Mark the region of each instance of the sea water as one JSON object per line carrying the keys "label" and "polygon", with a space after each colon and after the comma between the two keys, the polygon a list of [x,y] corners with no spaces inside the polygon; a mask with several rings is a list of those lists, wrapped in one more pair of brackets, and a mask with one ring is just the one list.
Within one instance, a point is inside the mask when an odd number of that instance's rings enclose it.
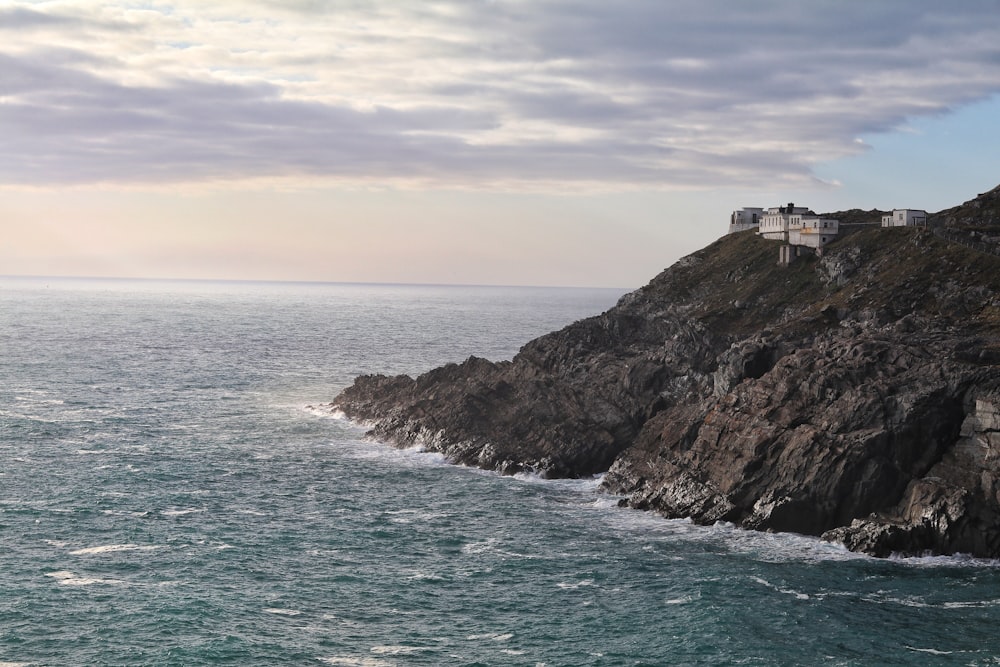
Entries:
{"label": "sea water", "polygon": [[996,563],[956,557],[876,560],[803,536],[752,533],[727,526],[702,527],[616,507],[616,499],[599,493],[598,480],[549,481],[452,466],[435,455],[392,448],[364,438],[363,429],[306,406],[328,402],[359,373],[416,373],[472,355],[507,360],[528,339],[610,307],[623,292],[614,290],[0,279],[0,665],[668,665],[1000,665],[1000,570]]}

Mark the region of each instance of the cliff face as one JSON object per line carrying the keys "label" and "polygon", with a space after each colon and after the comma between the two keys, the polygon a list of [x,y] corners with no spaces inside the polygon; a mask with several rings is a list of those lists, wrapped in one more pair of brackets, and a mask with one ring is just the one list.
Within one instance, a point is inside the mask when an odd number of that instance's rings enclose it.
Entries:
{"label": "cliff face", "polygon": [[420,444],[455,461],[509,473],[531,469],[550,476],[578,476],[607,471],[603,484],[630,506],[709,523],[724,519],[749,528],[817,534],[872,554],[935,552],[1000,556],[1000,264],[1000,257],[977,253],[921,230],[900,228],[858,231],[829,246],[824,258],[806,257],[788,267],[777,267],[778,244],[747,233],[731,235],[682,260],[605,313],[528,343],[511,362],[493,363],[476,357],[417,377],[361,376],[330,405],[351,418],[371,423],[373,436],[403,446]]}

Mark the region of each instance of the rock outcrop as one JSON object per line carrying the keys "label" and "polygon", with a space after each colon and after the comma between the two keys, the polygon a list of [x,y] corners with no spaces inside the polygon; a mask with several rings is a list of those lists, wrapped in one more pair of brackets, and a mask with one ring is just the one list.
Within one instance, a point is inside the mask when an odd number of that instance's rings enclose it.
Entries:
{"label": "rock outcrop", "polygon": [[994,227],[1000,224],[1000,185],[987,192],[980,194],[975,198],[955,207],[941,211],[930,216],[931,221],[951,227],[971,226],[978,227]]}
{"label": "rock outcrop", "polygon": [[706,523],[725,520],[748,528],[819,535],[873,555],[934,552],[1000,557],[1000,257],[975,252],[920,229],[870,229],[846,235],[827,247],[824,258],[809,257],[788,267],[777,267],[778,245],[747,232],[731,235],[682,260],[604,313],[528,343],[510,363],[473,358],[416,377],[361,376],[330,405],[351,418],[369,423],[374,437],[403,446],[421,445],[454,461],[509,473],[530,469],[549,476],[582,476],[606,471],[603,486],[629,506]]}

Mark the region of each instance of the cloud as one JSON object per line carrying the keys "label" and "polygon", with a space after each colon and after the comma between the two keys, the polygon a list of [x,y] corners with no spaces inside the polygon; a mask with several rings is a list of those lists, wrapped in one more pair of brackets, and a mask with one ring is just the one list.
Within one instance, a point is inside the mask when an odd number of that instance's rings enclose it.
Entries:
{"label": "cloud", "polygon": [[0,9],[0,30],[8,31],[17,30],[25,30],[43,26],[49,26],[66,22],[65,18],[33,10],[26,7],[7,7]]}
{"label": "cloud", "polygon": [[66,0],[60,3],[14,3],[0,12],[0,186],[215,183],[265,179],[300,179],[346,183],[422,183],[442,187],[601,188],[797,185],[812,183],[812,165],[863,150],[856,137],[891,130],[918,116],[937,114],[1000,92],[1000,18],[993,3],[972,0],[953,6],[919,0],[886,0],[876,3],[708,0],[631,0],[619,3],[555,0],[410,3],[304,0],[296,2],[174,0],[145,7]]}

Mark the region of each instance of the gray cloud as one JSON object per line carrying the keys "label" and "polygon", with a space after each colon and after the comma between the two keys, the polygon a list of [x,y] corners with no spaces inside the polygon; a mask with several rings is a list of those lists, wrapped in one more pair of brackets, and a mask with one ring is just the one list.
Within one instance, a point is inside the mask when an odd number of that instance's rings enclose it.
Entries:
{"label": "gray cloud", "polygon": [[[305,0],[273,7],[276,16],[329,22],[349,11],[353,21],[400,29],[359,31],[353,38],[375,61],[352,61],[348,50],[315,43],[307,54],[300,43],[269,55],[277,67],[307,73],[338,66],[326,89],[357,97],[348,81],[368,77],[386,92],[366,110],[321,96],[311,101],[292,97],[294,80],[260,71],[238,78],[139,71],[157,82],[140,84],[121,76],[122,63],[68,44],[0,52],[0,184],[164,183],[283,176],[331,177],[352,180],[424,179],[441,185],[480,186],[517,182],[564,184],[606,183],[608,187],[746,185],[809,182],[812,163],[857,151],[858,135],[890,130],[917,116],[937,113],[1000,92],[1000,16],[993,1],[945,5],[917,0],[885,0],[875,3],[710,0],[635,0],[623,3],[551,1],[418,4],[387,17],[386,4]],[[112,40],[121,24],[142,35],[143,25],[15,8],[0,10],[0,26],[53,29],[83,21]],[[219,62],[219,70],[244,66]]]}
{"label": "gray cloud", "polygon": [[9,7],[0,9],[0,30],[21,30],[58,25],[63,25],[77,21],[60,16],[53,15],[37,11],[24,7]]}

